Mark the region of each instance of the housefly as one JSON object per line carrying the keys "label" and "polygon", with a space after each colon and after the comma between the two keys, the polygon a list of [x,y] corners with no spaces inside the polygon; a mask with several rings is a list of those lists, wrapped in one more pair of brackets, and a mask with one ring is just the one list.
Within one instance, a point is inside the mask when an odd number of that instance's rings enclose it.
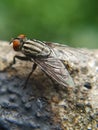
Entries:
{"label": "housefly", "polygon": [[[34,40],[26,39],[28,38],[24,35],[23,34],[19,35],[19,36],[15,38],[10,41],[10,44],[13,44],[13,49],[18,52],[21,52],[24,56],[25,57],[18,56],[14,56],[13,61],[14,62],[10,65],[15,64],[16,60],[15,59],[17,58],[21,60],[28,60],[34,63],[32,69],[32,70],[28,76],[27,80],[26,80],[27,82],[31,75],[33,73],[37,66],[38,65],[43,71],[44,72],[53,79],[57,81],[60,85],[62,85],[66,87],[73,87],[74,85],[74,84],[73,80],[68,71],[65,65],[64,64],[63,60],[60,58],[59,57],[59,53],[56,52],[55,48],[54,48],[51,46],[52,44],[47,42],[43,42],[36,40],[32,39]],[[60,46],[60,44],[58,44],[56,45]],[[53,43],[54,46],[55,44],[56,43]]]}

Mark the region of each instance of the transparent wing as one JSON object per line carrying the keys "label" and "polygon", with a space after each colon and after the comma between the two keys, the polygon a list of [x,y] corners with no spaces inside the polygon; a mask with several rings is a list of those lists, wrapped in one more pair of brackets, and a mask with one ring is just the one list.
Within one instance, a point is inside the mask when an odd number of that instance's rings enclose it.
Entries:
{"label": "transparent wing", "polygon": [[35,59],[35,61],[41,68],[44,72],[54,79],[60,84],[66,87],[74,87],[74,83],[69,73],[62,62],[62,61],[59,60],[59,59],[52,57],[48,57],[50,58],[42,59]]}
{"label": "transparent wing", "polygon": [[88,50],[87,49],[73,48],[66,45],[61,44],[57,43],[51,43],[53,42],[47,43],[46,41],[46,44],[52,48],[53,52],[55,52],[56,57],[61,60],[68,61],[68,63],[73,63],[77,64],[81,63],[82,65],[83,62],[87,62],[87,58],[88,60],[90,55],[88,55]]}

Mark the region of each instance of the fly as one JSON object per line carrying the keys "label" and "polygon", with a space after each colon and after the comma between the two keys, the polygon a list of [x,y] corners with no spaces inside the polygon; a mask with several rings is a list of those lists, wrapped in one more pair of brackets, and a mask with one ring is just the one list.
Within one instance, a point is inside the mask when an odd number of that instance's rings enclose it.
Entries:
{"label": "fly", "polygon": [[49,43],[45,42],[42,42],[37,40],[33,40],[27,39],[28,38],[24,35],[22,34],[17,37],[11,40],[10,45],[11,43],[13,44],[13,48],[14,50],[22,53],[23,55],[24,53],[24,57],[18,56],[14,56],[13,61],[13,63],[9,65],[12,66],[14,63],[15,65],[16,60],[15,59],[17,58],[21,60],[28,60],[34,63],[32,69],[32,70],[29,74],[27,78],[26,83],[26,85],[31,75],[34,71],[36,69],[37,65],[49,76],[53,79],[57,81],[60,85],[62,85],[66,87],[74,87],[74,83],[69,73],[62,60],[60,59],[59,58],[55,52],[55,50],[51,47],[51,43],[49,46]]}

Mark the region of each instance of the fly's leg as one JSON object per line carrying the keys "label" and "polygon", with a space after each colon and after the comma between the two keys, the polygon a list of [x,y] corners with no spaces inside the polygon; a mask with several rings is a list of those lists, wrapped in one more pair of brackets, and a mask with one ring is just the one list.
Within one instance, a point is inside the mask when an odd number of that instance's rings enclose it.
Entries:
{"label": "fly's leg", "polygon": [[35,70],[37,66],[37,65],[38,64],[34,63],[31,71],[27,77],[27,78],[25,82],[25,84],[23,88],[25,89],[27,85],[30,78],[30,77]]}
{"label": "fly's leg", "polygon": [[12,67],[16,62],[16,59],[27,61],[28,61],[32,60],[28,57],[19,56],[15,55],[13,58],[13,60],[6,68],[5,67],[3,71],[2,69],[2,72],[6,71]]}
{"label": "fly's leg", "polygon": [[[16,62],[16,58],[17,59],[25,61],[31,61],[31,58],[27,57],[19,56],[15,55],[13,58],[13,61],[9,64],[10,65],[5,68],[4,69],[2,72],[6,71],[12,67],[12,64],[13,66]],[[34,71],[36,69],[37,65],[35,62],[32,68],[32,70],[29,74],[25,82],[24,88],[26,88],[28,81],[30,77]]]}

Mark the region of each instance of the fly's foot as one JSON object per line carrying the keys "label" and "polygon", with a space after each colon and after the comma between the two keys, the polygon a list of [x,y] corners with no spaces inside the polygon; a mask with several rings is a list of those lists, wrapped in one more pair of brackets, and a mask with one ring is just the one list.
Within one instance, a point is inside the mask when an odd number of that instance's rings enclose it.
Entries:
{"label": "fly's foot", "polygon": [[13,63],[11,63],[2,70],[0,70],[0,72],[5,72],[11,69],[17,70],[16,69],[12,67]]}

